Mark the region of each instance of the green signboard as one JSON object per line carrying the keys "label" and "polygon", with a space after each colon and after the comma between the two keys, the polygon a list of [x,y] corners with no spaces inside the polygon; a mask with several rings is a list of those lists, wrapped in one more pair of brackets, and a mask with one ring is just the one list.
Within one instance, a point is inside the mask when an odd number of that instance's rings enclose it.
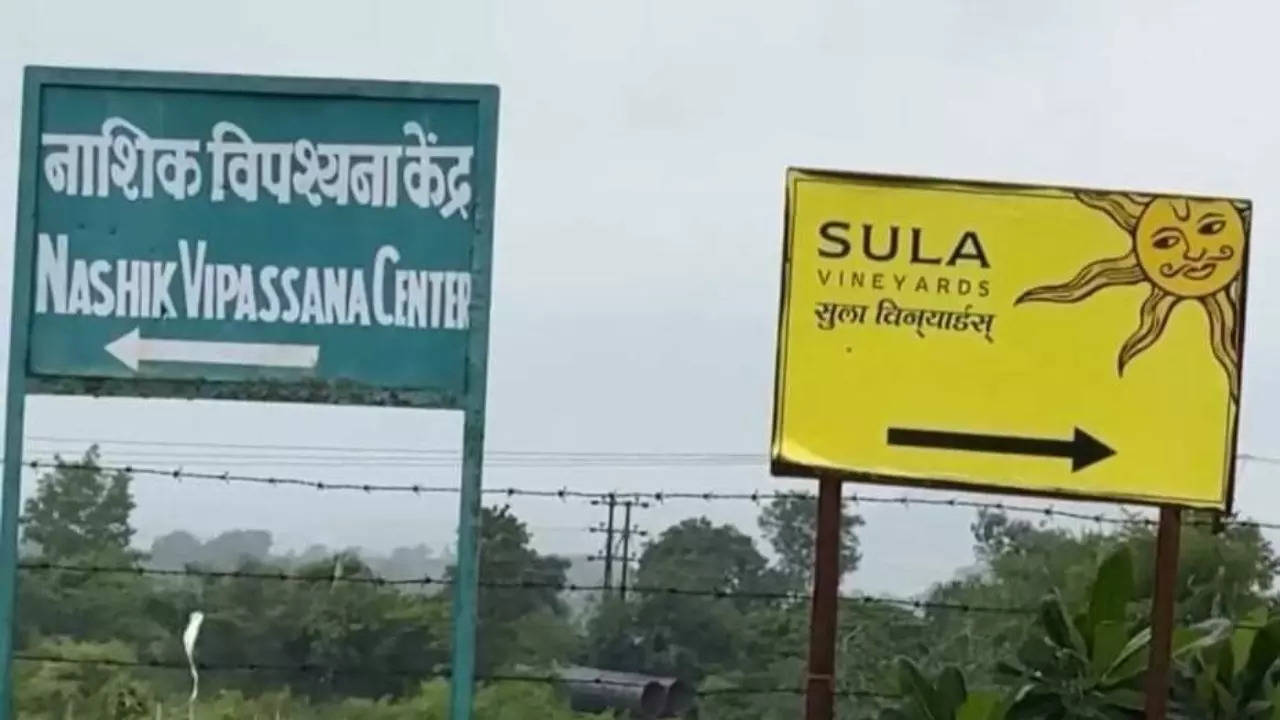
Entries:
{"label": "green signboard", "polygon": [[[8,688],[22,412],[27,393],[192,397],[386,405],[466,410],[460,561],[473,544],[483,423],[498,91],[496,87],[30,68],[25,88],[9,388],[2,540],[4,544],[4,688]],[[455,640],[455,667],[470,682],[470,640]],[[474,594],[474,571],[459,586],[473,585],[460,604],[466,612]],[[460,618],[458,633],[471,632],[472,618]]]}
{"label": "green signboard", "polygon": [[35,247],[28,375],[55,389],[92,380],[130,395],[137,379],[233,383],[303,384],[325,400],[392,401],[415,405],[462,407],[472,307],[473,253],[493,176],[479,153],[492,153],[492,138],[482,138],[482,93],[466,89],[423,90],[422,97],[362,97],[219,91],[211,88],[151,88],[49,84],[39,98],[34,237],[21,238]]}

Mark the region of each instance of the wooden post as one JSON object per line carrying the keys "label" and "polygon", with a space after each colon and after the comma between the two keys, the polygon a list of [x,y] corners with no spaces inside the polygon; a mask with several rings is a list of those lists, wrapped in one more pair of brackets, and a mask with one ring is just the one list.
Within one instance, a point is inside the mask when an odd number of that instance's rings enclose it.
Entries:
{"label": "wooden post", "polygon": [[818,499],[813,591],[811,613],[808,678],[806,692],[806,720],[834,720],[835,652],[840,574],[841,513],[842,507],[840,479],[821,478]]}
{"label": "wooden post", "polygon": [[1177,580],[1181,517],[1180,509],[1172,506],[1161,506],[1157,540],[1155,571],[1155,580],[1151,618],[1152,634],[1146,684],[1145,720],[1165,720],[1169,685],[1174,599]]}

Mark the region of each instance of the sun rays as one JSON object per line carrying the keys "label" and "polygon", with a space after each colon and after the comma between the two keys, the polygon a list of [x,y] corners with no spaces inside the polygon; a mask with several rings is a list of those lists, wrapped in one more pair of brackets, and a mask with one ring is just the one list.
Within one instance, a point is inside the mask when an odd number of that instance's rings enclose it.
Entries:
{"label": "sun rays", "polygon": [[1138,327],[1118,351],[1117,370],[1122,376],[1127,365],[1160,338],[1176,305],[1187,300],[1199,303],[1208,317],[1210,350],[1225,372],[1232,399],[1239,398],[1240,337],[1239,314],[1244,248],[1248,232],[1249,208],[1226,201],[1168,197],[1150,197],[1127,194],[1078,192],[1077,200],[1105,214],[1128,235],[1131,250],[1122,256],[1091,262],[1065,283],[1035,287],[1023,293],[1015,303],[1032,302],[1076,303],[1107,287],[1148,283],[1151,291],[1140,307]]}

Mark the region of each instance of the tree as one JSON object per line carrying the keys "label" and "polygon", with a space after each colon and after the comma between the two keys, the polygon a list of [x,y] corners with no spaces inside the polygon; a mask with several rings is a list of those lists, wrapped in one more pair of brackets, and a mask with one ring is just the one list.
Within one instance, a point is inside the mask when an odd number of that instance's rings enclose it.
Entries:
{"label": "tree", "polygon": [[715,526],[706,517],[690,518],[669,528],[643,550],[636,575],[636,586],[723,593],[724,597],[684,593],[650,592],[638,593],[633,617],[644,638],[644,667],[617,669],[676,674],[682,678],[699,679],[708,673],[740,666],[755,634],[749,615],[780,602],[752,595],[777,587],[777,581],[751,538],[730,525]]}
{"label": "tree", "polygon": [[[958,579],[936,585],[927,597],[931,602],[997,608],[1033,608],[1049,593],[1058,592],[1068,604],[1077,604],[1085,599],[1099,556],[1121,543],[1116,536],[1091,531],[1077,532],[1011,519],[1005,513],[980,511],[972,527],[978,566]],[[994,674],[996,663],[1015,654],[1030,630],[1027,616],[1019,613],[969,613],[939,609],[926,612],[926,641],[916,656],[921,666],[935,673],[951,663],[966,669],[966,679],[979,684],[1005,681]]]}
{"label": "tree", "polygon": [[[1184,511],[1179,547],[1178,583],[1175,596],[1181,612],[1199,617],[1218,615],[1237,617],[1259,605],[1273,589],[1273,581],[1280,567],[1273,548],[1258,528],[1245,525],[1220,526],[1211,512]],[[1122,528],[1118,538],[1133,548],[1137,575],[1136,596],[1143,600],[1151,598],[1154,578],[1156,535],[1155,528],[1147,525],[1135,525]]]}
{"label": "tree", "polygon": [[110,663],[129,663],[136,659],[128,646],[118,641],[103,643],[85,643],[58,639],[43,641],[29,651],[35,655],[70,659],[76,662],[28,662],[17,665],[15,683],[18,688],[16,707],[17,716],[34,720],[59,720],[76,717],[93,717],[111,720],[142,720],[149,717],[154,695],[136,675]]}
{"label": "tree", "polygon": [[[80,461],[68,463],[59,459],[53,470],[40,477],[35,494],[26,501],[20,524],[24,538],[39,550],[31,561],[72,565],[132,566],[142,555],[129,547],[134,531],[129,519],[134,503],[130,490],[131,477],[123,472],[108,472],[98,467],[98,449],[92,446]],[[155,642],[166,633],[150,616],[150,598],[147,581],[135,576],[106,573],[87,573],[50,568],[24,573],[19,586],[18,608],[22,643],[38,642],[42,637],[63,636],[102,642],[118,640],[141,646]]]}
{"label": "tree", "polygon": [[[1119,546],[1101,564],[1091,585],[1087,605],[1073,613],[1057,592],[1042,600],[1036,631],[1027,638],[1013,660],[1000,663],[1000,670],[1023,684],[1009,710],[1008,720],[1118,720],[1143,717],[1143,682],[1147,668],[1151,631],[1147,618],[1132,607],[1135,586],[1132,553],[1127,546]],[[1224,620],[1212,620],[1192,626],[1175,625],[1172,629],[1172,659],[1176,662],[1221,642],[1231,625]]]}
{"label": "tree", "polygon": [[[640,558],[637,573],[637,585],[671,586],[692,589],[750,593],[764,591],[772,578],[767,561],[759,552],[753,540],[732,525],[714,525],[705,517],[687,519],[668,528],[654,541],[645,547]],[[730,601],[741,605],[750,603],[750,599],[743,598]]]}
{"label": "tree", "polygon": [[932,679],[923,674],[915,664],[902,658],[897,664],[900,699],[897,707],[885,710],[881,716],[881,720],[1003,720],[1007,711],[1007,701],[996,691],[970,690],[962,673],[957,667],[948,667]]}
{"label": "tree", "polygon": [[[545,636],[548,624],[562,626],[565,634],[572,635],[567,619],[567,610],[559,595],[565,583],[568,561],[558,557],[541,555],[530,547],[531,538],[525,524],[513,515],[507,507],[481,509],[479,578],[484,585],[479,592],[477,644],[477,668],[483,673],[518,662],[540,664],[547,659],[545,653],[528,641],[531,636]],[[456,578],[456,565],[448,567],[447,576],[452,580]],[[530,622],[522,628],[521,621],[526,619]]]}
{"label": "tree", "polygon": [[652,638],[641,629],[636,618],[637,602],[627,602],[611,594],[602,597],[595,605],[587,622],[587,631],[582,662],[590,666],[621,671],[639,671],[649,667],[649,649],[646,645]]}
{"label": "tree", "polygon": [[201,563],[218,568],[232,568],[247,560],[267,561],[273,542],[272,533],[262,530],[234,530],[224,532],[203,544]]}
{"label": "tree", "polygon": [[[813,557],[817,533],[817,498],[811,495],[799,494],[783,494],[772,499],[759,516],[758,523],[778,556],[778,571],[789,590],[803,593],[811,586]],[[860,560],[859,542],[855,529],[864,524],[862,517],[845,512],[846,503],[842,501],[840,538],[841,542],[840,565],[842,575],[854,572]]]}
{"label": "tree", "polygon": [[197,564],[203,567],[220,570],[232,570],[247,560],[263,562],[269,561],[273,540],[271,533],[264,530],[241,530],[226,531],[206,542],[202,542],[189,533],[182,531],[173,532],[159,537],[153,541],[150,556],[152,566],[167,569],[179,569],[191,564]]}
{"label": "tree", "polygon": [[[315,668],[311,673],[283,676],[267,672],[244,678],[232,678],[239,689],[262,690],[286,682],[306,696],[319,699],[352,696],[375,698],[400,695],[413,689],[417,679],[434,673],[448,659],[449,611],[444,598],[422,596],[379,585],[373,573],[357,557],[345,555],[297,568],[292,574],[304,580],[280,584],[253,578],[222,577],[202,578],[199,585],[174,589],[176,614],[179,618],[196,609],[207,614],[200,638],[200,653],[211,663],[225,665],[256,665]],[[282,572],[280,568],[247,559],[239,571],[258,575]],[[182,661],[176,645],[171,641],[169,661]],[[209,683],[221,682],[226,678],[214,677]]]}
{"label": "tree", "polygon": [[122,471],[109,472],[98,467],[99,450],[93,445],[79,462],[67,463],[58,458],[54,469],[40,477],[35,495],[27,500],[21,522],[23,538],[39,547],[41,557],[61,560],[91,556],[107,560],[136,559],[139,554],[129,548],[135,531],[130,522],[130,515],[135,506],[130,489],[131,477]]}
{"label": "tree", "polygon": [[1230,635],[1199,651],[1186,662],[1178,666],[1173,685],[1173,699],[1171,716],[1209,720],[1273,720],[1279,713],[1280,687],[1273,671],[1280,657],[1280,620],[1268,621],[1267,607],[1259,607],[1243,617]]}
{"label": "tree", "polygon": [[175,531],[156,538],[152,543],[149,555],[151,567],[168,570],[179,570],[189,564],[199,562],[203,545],[194,535],[185,531]]}

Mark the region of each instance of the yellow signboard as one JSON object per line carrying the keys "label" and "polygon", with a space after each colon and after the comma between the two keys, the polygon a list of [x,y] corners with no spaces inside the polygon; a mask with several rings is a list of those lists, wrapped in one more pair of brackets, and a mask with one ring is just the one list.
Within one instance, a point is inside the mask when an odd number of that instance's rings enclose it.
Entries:
{"label": "yellow signboard", "polygon": [[1229,509],[1240,389],[1243,318],[1251,205],[1248,201],[1145,193],[1018,186],[793,170],[788,173],[785,249],[772,457],[774,474],[808,476],[857,473],[901,483]]}

